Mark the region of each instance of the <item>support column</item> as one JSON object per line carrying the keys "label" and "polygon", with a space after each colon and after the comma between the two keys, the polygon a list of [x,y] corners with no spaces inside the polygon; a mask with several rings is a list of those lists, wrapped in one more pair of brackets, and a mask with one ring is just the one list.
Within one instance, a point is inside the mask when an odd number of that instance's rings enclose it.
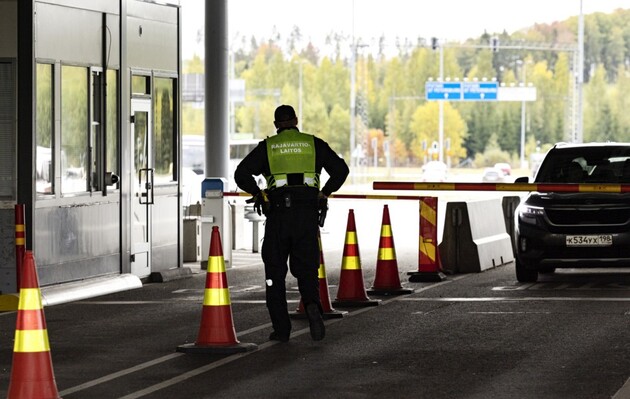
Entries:
{"label": "support column", "polygon": [[19,1],[17,5],[18,30],[17,34],[18,58],[17,89],[19,94],[17,98],[17,116],[18,120],[17,127],[18,131],[17,138],[17,152],[21,157],[17,167],[17,203],[25,205],[26,249],[33,250],[33,222],[35,195],[33,172],[35,161],[35,135],[34,131],[35,121],[34,102],[35,90],[34,86],[35,78],[34,45],[33,20],[34,1]]}
{"label": "support column", "polygon": [[205,0],[205,7],[205,136],[205,173],[206,177],[228,178],[229,169],[228,98],[228,47],[227,4],[227,0]]}

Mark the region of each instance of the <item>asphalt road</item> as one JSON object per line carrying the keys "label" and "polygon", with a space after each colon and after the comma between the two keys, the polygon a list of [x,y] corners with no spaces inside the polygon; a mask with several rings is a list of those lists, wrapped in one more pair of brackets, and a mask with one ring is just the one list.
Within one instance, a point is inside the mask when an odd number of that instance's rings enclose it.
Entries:
{"label": "asphalt road", "polygon": [[[194,341],[198,332],[206,273],[202,270],[192,278],[157,284],[145,284],[144,288],[45,308],[56,384],[63,398],[374,398],[378,397],[461,398],[611,398],[621,390],[630,375],[630,345],[628,329],[630,313],[630,273],[621,270],[560,272],[543,278],[539,284],[517,284],[511,264],[475,274],[451,275],[442,283],[407,283],[405,269],[399,271],[404,285],[415,289],[415,293],[400,297],[379,297],[383,303],[378,307],[350,308],[344,318],[327,320],[327,337],[318,343],[311,340],[305,320],[293,320],[294,332],[288,344],[267,341],[270,328],[264,302],[262,270],[257,254],[236,253],[234,267],[228,270],[234,325],[241,342],[258,344],[257,351],[231,355],[195,355],[175,352],[176,346]],[[0,314],[0,395],[6,395],[11,368],[15,313]],[[332,252],[326,265],[331,298],[335,298],[339,268]],[[287,282],[291,306],[297,306],[299,295],[291,277]],[[370,288],[374,264],[365,260],[363,268],[366,288]]]}
{"label": "asphalt road", "polygon": [[[146,283],[143,288],[45,308],[45,313],[55,378],[60,395],[65,398],[381,398],[558,398],[585,399],[630,397],[630,270],[622,269],[560,271],[552,275],[544,275],[537,284],[518,284],[512,263],[479,273],[450,275],[441,283],[408,283],[407,272],[417,270],[417,204],[411,202],[390,207],[401,282],[416,292],[403,296],[369,296],[382,301],[380,306],[342,309],[348,311],[344,318],[327,320],[326,339],[318,342],[311,341],[306,320],[294,319],[292,337],[288,343],[269,342],[267,338],[271,329],[264,301],[264,277],[259,255],[244,250],[233,253],[233,266],[227,270],[234,326],[240,342],[257,344],[257,350],[239,354],[187,354],[176,352],[177,346],[195,341],[199,330],[206,271],[195,269],[194,277],[162,283]],[[359,206],[356,201],[340,200],[333,205],[322,238],[330,298],[336,298],[341,263],[347,210],[355,206],[365,288],[369,290],[374,279],[382,202]],[[6,396],[10,379],[16,312],[0,313],[0,396]],[[296,283],[291,276],[287,280],[290,308],[297,307],[299,300]]]}

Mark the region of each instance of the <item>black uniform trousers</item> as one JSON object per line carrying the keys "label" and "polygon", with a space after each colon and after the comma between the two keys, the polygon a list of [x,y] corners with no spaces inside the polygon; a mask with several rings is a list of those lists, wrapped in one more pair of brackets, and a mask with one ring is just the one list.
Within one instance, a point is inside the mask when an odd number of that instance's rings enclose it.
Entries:
{"label": "black uniform trousers", "polygon": [[318,220],[318,211],[314,202],[307,204],[298,204],[294,203],[289,207],[272,202],[272,208],[266,219],[264,240],[262,247],[262,258],[265,266],[266,290],[266,302],[274,330],[281,335],[290,335],[291,325],[287,307],[285,279],[288,271],[287,264],[288,259],[291,273],[296,278],[304,307],[315,302],[321,310],[318,273],[319,265]]}

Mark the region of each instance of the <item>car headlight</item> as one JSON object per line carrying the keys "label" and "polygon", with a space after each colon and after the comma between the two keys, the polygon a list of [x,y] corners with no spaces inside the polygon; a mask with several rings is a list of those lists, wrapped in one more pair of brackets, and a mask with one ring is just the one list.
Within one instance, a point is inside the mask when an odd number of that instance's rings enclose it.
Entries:
{"label": "car headlight", "polygon": [[535,224],[538,217],[543,216],[544,214],[544,208],[535,206],[527,205],[522,205],[518,207],[518,212],[519,220],[525,223]]}

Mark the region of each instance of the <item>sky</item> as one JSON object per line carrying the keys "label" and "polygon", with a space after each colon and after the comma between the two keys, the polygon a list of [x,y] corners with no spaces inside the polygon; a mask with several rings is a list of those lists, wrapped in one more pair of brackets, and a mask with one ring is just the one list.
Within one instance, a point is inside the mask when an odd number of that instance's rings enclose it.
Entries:
{"label": "sky", "polygon": [[[462,41],[471,37],[479,37],[485,30],[489,33],[513,32],[538,23],[549,23],[563,20],[580,14],[580,0],[360,0],[227,0],[229,37],[231,41],[240,36],[269,39],[275,29],[286,38],[294,26],[299,26],[304,38],[311,40],[321,49],[326,35],[332,31],[361,38],[369,44],[372,38],[378,38],[384,33],[392,47],[396,37],[407,38],[414,40],[418,37],[436,37],[448,41]],[[203,0],[181,0],[183,26],[183,56],[188,59],[194,54],[203,54],[203,42],[198,40],[198,31],[203,32],[204,21]],[[599,12],[609,13],[619,8],[630,9],[630,0],[581,0],[584,14]]]}

